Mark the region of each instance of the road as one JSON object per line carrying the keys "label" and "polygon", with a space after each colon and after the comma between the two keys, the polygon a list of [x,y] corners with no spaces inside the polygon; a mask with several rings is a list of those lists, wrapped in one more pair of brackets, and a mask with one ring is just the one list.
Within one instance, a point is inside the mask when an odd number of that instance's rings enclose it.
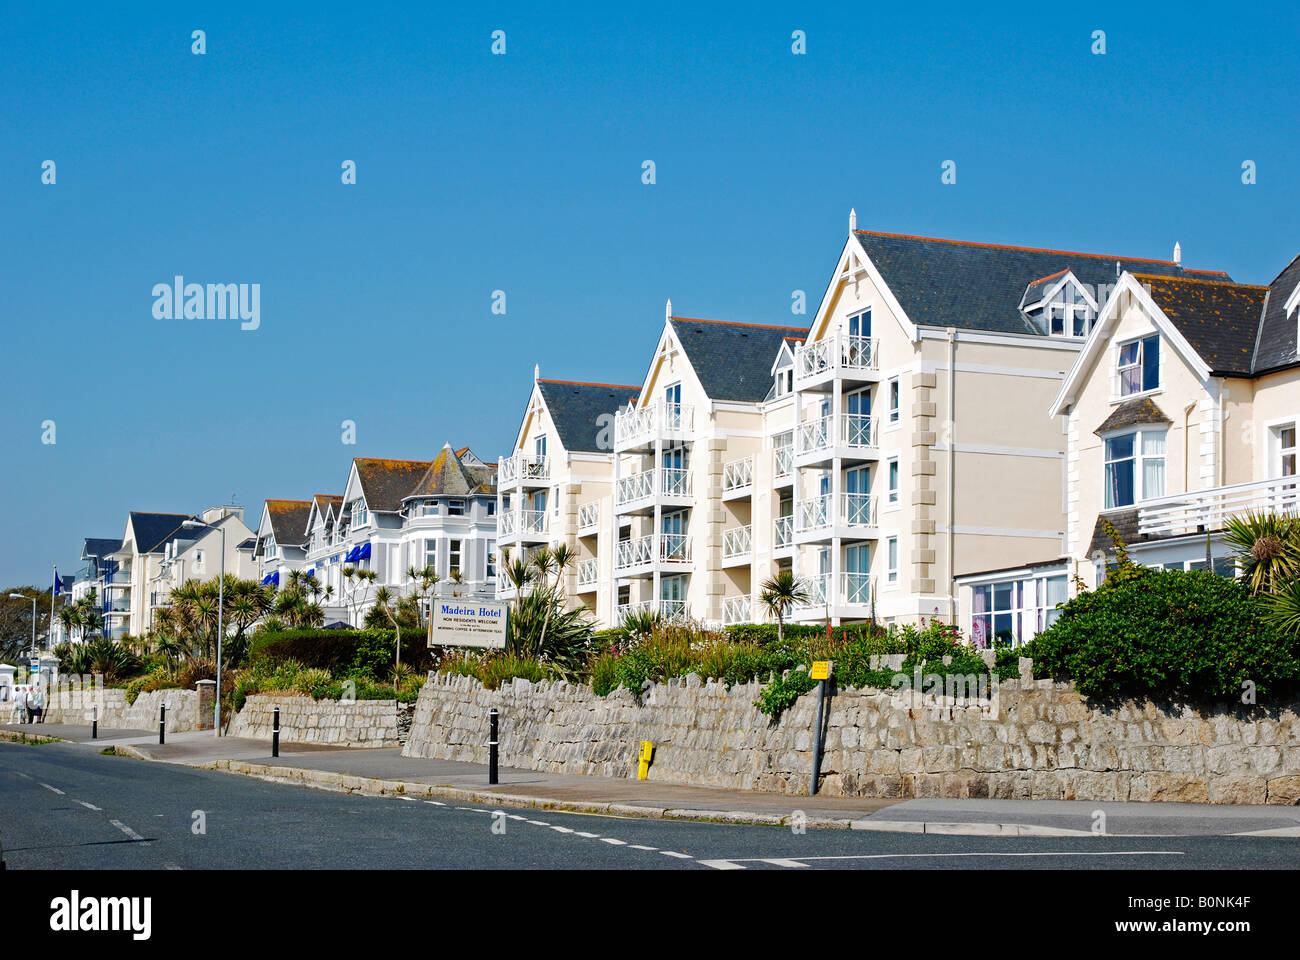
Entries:
{"label": "road", "polygon": [[0,743],[0,827],[8,868],[21,869],[479,869],[512,868],[649,870],[966,869],[1293,869],[1300,860],[1300,839],[1269,837],[972,837],[818,830],[797,834],[786,828],[634,819],[516,810],[398,798],[355,796],[266,782],[247,777],[99,754],[87,748],[61,744],[34,746]]}

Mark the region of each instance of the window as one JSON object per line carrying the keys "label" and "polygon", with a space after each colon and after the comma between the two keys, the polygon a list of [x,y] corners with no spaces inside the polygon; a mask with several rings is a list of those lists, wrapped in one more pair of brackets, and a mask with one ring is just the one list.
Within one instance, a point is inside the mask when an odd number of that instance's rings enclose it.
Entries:
{"label": "window", "polygon": [[887,502],[891,504],[897,504],[899,501],[899,463],[897,458],[888,460],[888,493]]}
{"label": "window", "polygon": [[1278,457],[1275,467],[1275,474],[1280,477],[1296,476],[1297,456],[1297,433],[1295,424],[1291,423],[1274,428]]}
{"label": "window", "polygon": [[1021,645],[1057,621],[1061,611],[1056,607],[1068,599],[1068,578],[1065,573],[973,586],[972,639],[977,646],[986,647],[996,644]]}
{"label": "window", "polygon": [[547,455],[547,439],[544,434],[535,438],[535,457],[540,463]]}
{"label": "window", "polygon": [[497,504],[495,499],[486,500],[486,516],[490,517],[496,515],[496,510]]}
{"label": "window", "polygon": [[900,418],[900,383],[898,378],[894,378],[889,381],[888,390],[889,414],[889,422],[892,424],[898,423]]}
{"label": "window", "polygon": [[775,377],[775,386],[774,395],[778,397],[787,395],[793,392],[793,367],[789,367],[777,371]]}
{"label": "window", "polygon": [[448,516],[464,516],[465,512],[465,500],[447,500],[448,512]]}
{"label": "window", "polygon": [[432,569],[436,573],[438,569],[437,544],[437,539],[426,539],[424,542],[424,561],[425,567]]}
{"label": "window", "polygon": [[453,539],[449,541],[449,551],[448,574],[449,578],[455,572],[461,570],[462,541],[458,539]]}
{"label": "window", "polygon": [[1156,389],[1159,385],[1159,336],[1151,336],[1120,345],[1118,360],[1118,395],[1125,396]]}
{"label": "window", "polygon": [[1144,429],[1105,439],[1105,505],[1107,509],[1132,505],[1139,499],[1145,500],[1163,496],[1165,488],[1166,433],[1163,429]]}
{"label": "window", "polygon": [[490,580],[496,578],[497,550],[497,545],[495,540],[489,540],[486,544],[486,554],[485,579]]}
{"label": "window", "polygon": [[352,521],[351,526],[353,530],[364,526],[367,522],[368,517],[364,499],[358,499],[352,503],[351,514]]}
{"label": "window", "polygon": [[898,537],[892,537],[887,539],[887,582],[890,584],[897,584],[898,580]]}

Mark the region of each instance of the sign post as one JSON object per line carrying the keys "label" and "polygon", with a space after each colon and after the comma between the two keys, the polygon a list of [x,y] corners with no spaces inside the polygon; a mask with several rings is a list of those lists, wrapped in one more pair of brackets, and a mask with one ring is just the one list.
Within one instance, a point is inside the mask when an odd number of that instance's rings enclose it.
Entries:
{"label": "sign post", "polygon": [[813,761],[809,796],[816,795],[819,783],[822,754],[822,730],[826,684],[832,674],[834,664],[830,661],[815,661],[810,672],[811,678],[818,681],[818,695],[815,728],[813,734]]}

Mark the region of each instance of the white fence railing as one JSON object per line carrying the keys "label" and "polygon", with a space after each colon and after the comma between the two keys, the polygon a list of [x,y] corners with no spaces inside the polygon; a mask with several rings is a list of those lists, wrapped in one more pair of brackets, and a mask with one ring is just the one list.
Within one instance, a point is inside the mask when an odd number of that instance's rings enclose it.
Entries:
{"label": "white fence railing", "polygon": [[536,510],[527,510],[521,511],[507,510],[500,515],[500,537],[505,538],[521,534],[545,534],[547,521],[546,511]]}
{"label": "white fence railing", "polygon": [[877,366],[876,340],[866,337],[837,334],[829,338],[797,346],[795,358],[795,377],[797,381],[814,377],[825,372],[862,372],[875,370]]}
{"label": "white fence railing", "polygon": [[847,572],[839,575],[839,590],[832,590],[832,574],[822,574],[803,578],[803,585],[807,594],[807,599],[796,604],[796,609],[811,611],[827,608],[828,601],[832,607],[846,605],[867,605],[871,603],[872,587],[872,579],[868,573]]}
{"label": "white fence railing", "polygon": [[774,467],[774,478],[779,480],[789,476],[793,473],[794,457],[793,441],[789,444],[778,446],[773,450]]}
{"label": "white fence railing", "polygon": [[723,468],[722,485],[724,494],[736,492],[752,488],[753,484],[753,457],[749,457],[725,463]]}
{"label": "white fence railing", "polygon": [[615,444],[617,448],[652,439],[657,435],[665,435],[693,431],[693,406],[687,404],[659,402],[643,407],[629,407],[615,412]]}
{"label": "white fence railing", "polygon": [[1248,512],[1285,513],[1296,514],[1300,505],[1300,477],[1285,477],[1169,496],[1141,503],[1138,512],[1138,529],[1140,534],[1166,536],[1220,529],[1227,517]]}
{"label": "white fence railing", "polygon": [[790,547],[793,542],[793,525],[794,517],[790,515],[777,518],[774,523],[774,546],[778,549]]}
{"label": "white fence railing", "polygon": [[682,619],[687,611],[685,601],[677,600],[659,600],[657,601],[643,601],[617,605],[617,618],[620,623],[624,621],[631,615],[652,612],[656,612],[665,619]]}
{"label": "white fence railing", "polygon": [[579,587],[587,587],[596,585],[598,581],[598,563],[597,559],[593,558],[579,562],[577,570],[577,579]]}
{"label": "white fence railing", "polygon": [[685,534],[656,534],[623,541],[618,544],[615,555],[615,570],[622,570],[655,562],[671,563],[689,563],[691,555],[690,542]]}
{"label": "white fence railing", "polygon": [[616,504],[620,506],[636,501],[650,498],[656,495],[685,497],[691,494],[690,470],[682,468],[663,468],[659,471],[660,475],[657,491],[655,484],[655,470],[649,470],[619,478],[616,488]]}
{"label": "white fence railing", "polygon": [[753,542],[751,525],[746,525],[725,530],[723,534],[722,552],[724,560],[739,557],[747,557],[751,555]]}
{"label": "white fence railing", "polygon": [[751,622],[751,613],[752,603],[750,598],[746,596],[724,598],[723,604],[723,623],[727,625]]}
{"label": "white fence railing", "polygon": [[500,484],[505,485],[520,481],[547,481],[550,476],[550,462],[548,457],[517,454],[511,457],[501,459],[499,469]]}
{"label": "white fence railing", "polygon": [[588,503],[579,505],[577,513],[577,522],[579,530],[585,530],[598,527],[600,520],[600,501],[593,501]]}
{"label": "white fence railing", "polygon": [[868,449],[875,447],[873,417],[866,414],[840,414],[838,425],[831,414],[800,423],[797,433],[797,449],[800,454],[820,452],[837,445],[851,448]]}

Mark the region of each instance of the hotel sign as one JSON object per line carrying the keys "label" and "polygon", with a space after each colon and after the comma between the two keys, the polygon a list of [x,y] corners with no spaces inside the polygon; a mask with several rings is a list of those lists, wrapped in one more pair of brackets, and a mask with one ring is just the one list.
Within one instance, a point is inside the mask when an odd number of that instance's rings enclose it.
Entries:
{"label": "hotel sign", "polygon": [[429,646],[464,646],[481,648],[502,649],[506,646],[507,606],[503,604],[436,600],[430,622]]}

